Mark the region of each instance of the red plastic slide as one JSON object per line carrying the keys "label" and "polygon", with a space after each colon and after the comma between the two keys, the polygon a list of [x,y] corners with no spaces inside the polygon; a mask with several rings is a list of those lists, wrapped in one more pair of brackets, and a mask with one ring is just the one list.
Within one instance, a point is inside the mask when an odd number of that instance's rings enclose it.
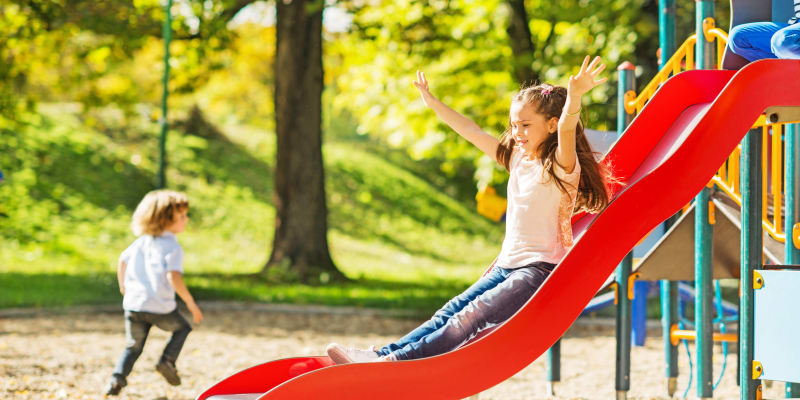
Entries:
{"label": "red plastic slide", "polygon": [[627,185],[617,189],[613,202],[600,214],[579,216],[572,221],[577,242],[535,295],[517,314],[489,334],[458,349],[436,357],[410,361],[333,365],[327,357],[310,357],[278,360],[247,369],[218,383],[199,395],[197,399],[301,399],[324,398],[360,399],[451,399],[464,398],[487,389],[510,377],[538,358],[568,329],[622,259],[644,235],[690,201],[710,179],[764,110],[771,106],[800,106],[800,60],[764,60],[753,63],[738,71],[692,71],[681,73],[664,84],[608,154],[617,174]]}

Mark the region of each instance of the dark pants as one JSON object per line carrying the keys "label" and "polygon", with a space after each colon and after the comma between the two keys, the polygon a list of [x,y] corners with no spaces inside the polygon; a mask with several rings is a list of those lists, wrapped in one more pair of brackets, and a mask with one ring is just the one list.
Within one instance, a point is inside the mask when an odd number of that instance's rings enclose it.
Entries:
{"label": "dark pants", "polygon": [[450,351],[464,344],[483,330],[501,324],[516,313],[535,293],[556,265],[543,262],[537,262],[518,269],[507,269],[495,266],[468,289],[448,302],[427,321],[395,343],[391,343],[376,351],[380,356],[394,355],[397,360],[408,360],[433,356]]}
{"label": "dark pants", "polygon": [[161,360],[175,362],[189,333],[192,329],[188,322],[183,318],[176,308],[172,312],[165,314],[158,314],[143,312],[125,311],[126,347],[114,370],[113,375],[119,378],[126,378],[130,373],[135,362],[141,354],[150,329],[154,325],[161,329],[173,333],[162,354]]}

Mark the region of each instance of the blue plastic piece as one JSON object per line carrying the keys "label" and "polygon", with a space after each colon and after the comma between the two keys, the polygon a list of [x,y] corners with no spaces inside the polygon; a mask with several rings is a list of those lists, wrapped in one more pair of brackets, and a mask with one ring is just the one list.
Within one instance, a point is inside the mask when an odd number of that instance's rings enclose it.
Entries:
{"label": "blue plastic piece", "polygon": [[632,307],[632,343],[636,346],[644,346],[646,339],[646,321],[647,313],[646,306],[648,294],[651,290],[653,286],[653,282],[645,281],[636,281],[634,284],[634,297]]}

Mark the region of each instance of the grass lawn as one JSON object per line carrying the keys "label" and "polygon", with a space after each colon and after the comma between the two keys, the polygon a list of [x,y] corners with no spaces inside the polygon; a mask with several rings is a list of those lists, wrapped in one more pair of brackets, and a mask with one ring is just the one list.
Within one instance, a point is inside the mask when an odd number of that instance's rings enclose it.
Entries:
{"label": "grass lawn", "polygon": [[[178,237],[186,252],[185,265],[186,282],[199,300],[234,300],[412,309],[428,313],[478,278],[499,251],[504,228],[476,214],[473,201],[450,197],[439,171],[433,171],[388,148],[359,138],[332,139],[324,145],[330,232],[329,243],[335,263],[353,282],[313,286],[290,283],[269,283],[252,277],[264,264],[269,254],[274,226],[273,190],[274,135],[251,126],[232,125],[188,132],[178,129],[170,131],[168,143],[170,187],[188,193],[191,203],[189,228]],[[46,105],[21,128],[1,128],[0,154],[12,156],[0,164],[6,178],[0,189],[0,307],[51,307],[122,302],[116,286],[115,259],[134,238],[128,228],[130,213],[144,194],[154,186],[157,168],[157,125],[144,118],[87,118],[63,105]]]}

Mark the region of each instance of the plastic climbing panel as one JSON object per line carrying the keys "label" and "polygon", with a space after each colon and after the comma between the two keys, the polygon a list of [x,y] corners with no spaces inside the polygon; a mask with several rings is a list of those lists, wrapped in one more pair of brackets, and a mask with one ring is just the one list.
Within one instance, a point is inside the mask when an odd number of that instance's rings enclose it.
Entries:
{"label": "plastic climbing panel", "polygon": [[760,379],[765,379],[790,382],[800,382],[800,342],[797,337],[800,332],[800,314],[797,309],[800,304],[800,271],[792,270],[759,270],[763,283],[761,288],[755,290],[755,301],[754,360],[760,363],[763,369]]}

